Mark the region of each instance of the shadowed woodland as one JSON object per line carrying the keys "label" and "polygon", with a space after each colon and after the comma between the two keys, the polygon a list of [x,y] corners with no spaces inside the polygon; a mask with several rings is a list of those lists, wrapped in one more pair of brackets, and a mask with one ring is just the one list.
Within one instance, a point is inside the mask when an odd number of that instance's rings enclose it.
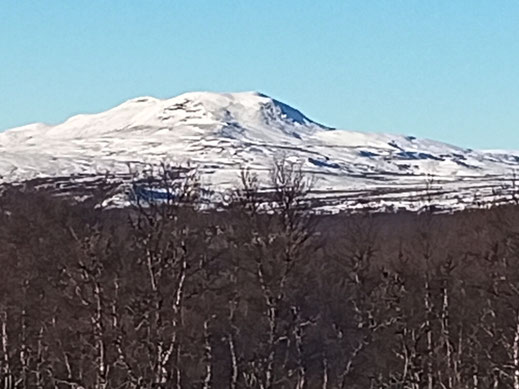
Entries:
{"label": "shadowed woodland", "polygon": [[315,215],[306,198],[311,183],[296,167],[281,162],[272,171],[272,194],[267,202],[259,195],[257,179],[244,170],[241,186],[226,209],[204,211],[197,206],[201,188],[194,178],[181,178],[165,169],[154,183],[162,189],[159,202],[137,196],[130,208],[110,209],[97,208],[100,196],[81,202],[30,189],[5,187],[0,196],[0,388],[197,388],[318,389],[371,388],[431,389],[436,388],[519,388],[519,207],[514,205],[442,215],[424,213]]}

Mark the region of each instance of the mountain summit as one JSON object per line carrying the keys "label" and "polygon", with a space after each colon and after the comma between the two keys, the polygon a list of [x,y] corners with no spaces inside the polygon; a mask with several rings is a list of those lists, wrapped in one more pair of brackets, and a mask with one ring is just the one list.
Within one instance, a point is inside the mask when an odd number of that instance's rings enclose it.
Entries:
{"label": "mountain summit", "polygon": [[36,134],[52,138],[74,138],[112,134],[116,132],[131,132],[132,130],[146,128],[150,130],[193,128],[205,129],[210,131],[224,132],[229,129],[229,134],[238,130],[245,130],[242,125],[246,126],[248,132],[262,130],[262,137],[266,135],[264,131],[266,129],[275,134],[277,130],[283,132],[298,131],[307,134],[313,133],[316,129],[324,129],[325,127],[313,122],[296,109],[262,94],[251,92],[224,94],[205,92],[191,92],[169,99],[159,99],[151,97],[134,98],[104,112],[96,114],[74,116],[57,126],[48,126],[40,124],[23,127],[14,131],[34,134],[28,129],[34,129]]}
{"label": "mountain summit", "polygon": [[[443,191],[457,196],[474,197],[476,193],[490,196],[489,188],[501,185],[504,178],[519,167],[519,153],[474,151],[430,140],[421,140],[411,136],[366,133],[332,129],[310,120],[302,113],[286,104],[256,92],[229,93],[191,92],[169,99],[142,97],[129,100],[118,106],[101,113],[75,116],[58,125],[34,124],[0,132],[0,181],[13,182],[42,177],[57,177],[128,172],[128,164],[139,165],[155,164],[165,161],[181,164],[188,162],[198,167],[203,182],[216,190],[229,189],[237,184],[240,168],[247,167],[264,177],[276,157],[281,155],[302,165],[304,170],[317,177],[316,192],[344,199],[346,194],[370,191],[378,203],[404,204],[412,193],[432,178],[442,186]],[[351,202],[339,202],[351,206]]]}

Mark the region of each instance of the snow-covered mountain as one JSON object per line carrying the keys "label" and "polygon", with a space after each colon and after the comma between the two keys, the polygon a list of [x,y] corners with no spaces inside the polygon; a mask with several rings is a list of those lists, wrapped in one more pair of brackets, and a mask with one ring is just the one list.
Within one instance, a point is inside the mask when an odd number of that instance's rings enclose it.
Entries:
{"label": "snow-covered mountain", "polygon": [[410,136],[356,132],[329,128],[312,121],[296,109],[259,93],[250,92],[227,94],[196,92],[162,100],[151,97],[135,98],[102,113],[75,116],[58,125],[32,124],[0,133],[0,182],[15,182],[44,177],[64,177],[71,180],[105,173],[128,174],[129,165],[135,167],[163,162],[197,165],[203,183],[219,192],[237,185],[240,168],[248,167],[264,179],[275,157],[280,155],[303,164],[304,170],[316,177],[315,196],[327,200],[322,206],[335,209],[359,206],[390,206],[417,208],[422,201],[426,182],[434,178],[438,201],[445,207],[457,207],[475,200],[489,201],[510,182],[513,172],[519,168],[519,152],[477,151]]}

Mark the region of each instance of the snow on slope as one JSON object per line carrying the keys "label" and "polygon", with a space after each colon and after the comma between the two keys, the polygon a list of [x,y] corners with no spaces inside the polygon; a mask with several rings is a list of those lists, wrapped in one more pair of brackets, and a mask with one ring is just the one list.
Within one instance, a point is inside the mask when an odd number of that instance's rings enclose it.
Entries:
{"label": "snow on slope", "polygon": [[13,129],[0,133],[0,181],[13,182],[42,177],[128,172],[128,165],[156,164],[165,161],[181,164],[190,163],[198,167],[204,183],[218,190],[236,186],[240,168],[247,166],[264,178],[276,156],[283,155],[292,160],[302,163],[305,171],[317,177],[316,191],[324,194],[392,188],[392,193],[422,185],[427,177],[433,177],[452,192],[461,192],[470,187],[491,187],[500,183],[503,178],[519,167],[519,153],[494,151],[488,152],[469,150],[430,140],[417,139],[413,137],[385,134],[375,134],[331,129],[312,121],[296,110],[267,96],[252,92],[226,94],[195,92],[164,100],[148,97],[133,99],[102,113],[75,116],[56,126],[35,124]]}

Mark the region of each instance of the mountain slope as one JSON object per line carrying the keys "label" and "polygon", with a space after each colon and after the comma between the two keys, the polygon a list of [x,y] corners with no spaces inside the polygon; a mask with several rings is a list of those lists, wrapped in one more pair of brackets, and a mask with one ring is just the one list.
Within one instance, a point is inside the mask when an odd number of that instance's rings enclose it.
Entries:
{"label": "mountain slope", "polygon": [[102,113],[89,115],[77,115],[56,126],[33,124],[0,133],[0,181],[13,182],[42,177],[49,177],[128,172],[128,164],[137,167],[146,164],[155,164],[165,161],[178,164],[189,163],[199,168],[203,183],[217,190],[222,190],[236,186],[240,169],[246,166],[265,178],[275,156],[281,155],[303,164],[303,169],[317,178],[316,193],[337,200],[327,203],[334,208],[358,205],[350,194],[364,193],[379,204],[394,205],[413,208],[418,192],[423,191],[425,179],[435,178],[442,192],[451,193],[441,198],[445,206],[452,207],[452,196],[460,196],[465,202],[477,195],[487,197],[493,194],[492,188],[501,187],[515,169],[519,167],[519,152],[487,152],[465,149],[430,140],[422,140],[407,136],[365,133],[331,129],[314,122],[289,106],[264,95],[252,92],[226,94],[195,92],[164,100],[148,97],[133,99]]}

